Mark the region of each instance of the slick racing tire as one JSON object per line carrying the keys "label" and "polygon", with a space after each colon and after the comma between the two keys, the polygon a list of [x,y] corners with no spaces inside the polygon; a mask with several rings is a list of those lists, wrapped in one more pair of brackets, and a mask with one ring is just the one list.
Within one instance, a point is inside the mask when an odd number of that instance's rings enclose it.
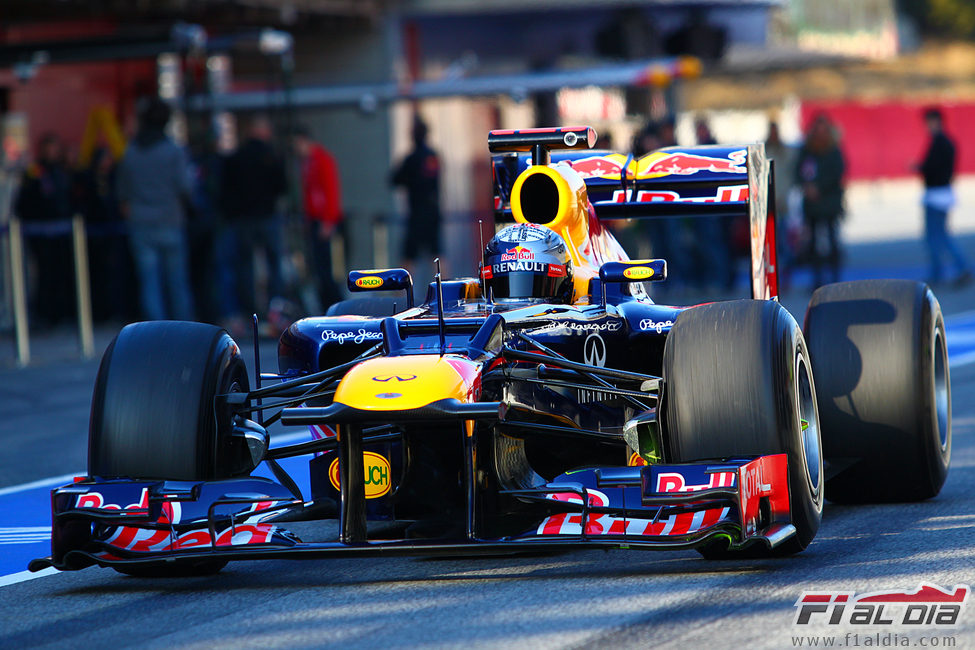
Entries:
{"label": "slick racing tire", "polygon": [[741,300],[704,305],[681,312],[666,341],[663,358],[664,400],[662,407],[662,425],[671,461],[681,463],[785,453],[788,460],[788,481],[791,515],[796,534],[772,549],[758,543],[739,551],[730,551],[726,540],[715,540],[698,549],[705,558],[789,555],[806,549],[820,526],[823,503],[823,466],[813,375],[803,335],[795,319],[778,302]]}
{"label": "slick racing tire", "polygon": [[340,301],[331,305],[326,312],[326,316],[353,315],[371,317],[383,317],[392,316],[395,312],[404,310],[406,305],[405,297],[399,300],[388,297],[374,297],[364,298],[354,298]]}
{"label": "slick racing tire", "polygon": [[826,498],[843,503],[925,500],[938,494],[946,479],[951,453],[951,395],[944,321],[938,300],[926,284],[903,280],[869,280],[834,284],[819,288],[813,295],[806,312],[804,330],[810,350],[818,395],[824,451],[829,477],[826,483]]}
{"label": "slick racing tire", "polygon": [[88,476],[196,481],[228,478],[235,473],[233,463],[236,456],[231,450],[232,413],[228,407],[222,407],[214,397],[228,392],[249,390],[246,369],[237,345],[225,331],[215,326],[200,323],[169,321],[154,321],[129,324],[117,335],[104,354],[96,379],[90,418]]}

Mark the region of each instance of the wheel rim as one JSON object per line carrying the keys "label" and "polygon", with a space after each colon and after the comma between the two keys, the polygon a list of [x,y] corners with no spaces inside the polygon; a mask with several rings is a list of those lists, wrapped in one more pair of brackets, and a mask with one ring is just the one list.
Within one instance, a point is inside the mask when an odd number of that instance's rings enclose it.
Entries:
{"label": "wheel rim", "polygon": [[797,405],[802,442],[802,452],[807,482],[813,494],[818,495],[821,483],[822,463],[818,420],[812,388],[812,381],[808,365],[804,357],[800,354],[797,359],[796,368],[796,383]]}
{"label": "wheel rim", "polygon": [[938,429],[938,434],[942,451],[947,448],[948,438],[948,390],[947,367],[947,355],[945,341],[939,326],[935,329],[934,352],[934,386],[935,396],[936,422]]}

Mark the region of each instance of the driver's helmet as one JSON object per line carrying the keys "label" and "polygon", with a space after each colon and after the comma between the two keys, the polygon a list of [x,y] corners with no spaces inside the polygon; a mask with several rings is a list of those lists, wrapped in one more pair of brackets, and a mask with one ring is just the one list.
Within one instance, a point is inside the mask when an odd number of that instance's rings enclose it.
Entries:
{"label": "driver's helmet", "polygon": [[533,224],[517,224],[505,227],[493,237],[485,247],[482,276],[493,299],[508,300],[541,300],[560,303],[571,303],[573,289],[571,261],[564,240],[554,231],[544,226]]}

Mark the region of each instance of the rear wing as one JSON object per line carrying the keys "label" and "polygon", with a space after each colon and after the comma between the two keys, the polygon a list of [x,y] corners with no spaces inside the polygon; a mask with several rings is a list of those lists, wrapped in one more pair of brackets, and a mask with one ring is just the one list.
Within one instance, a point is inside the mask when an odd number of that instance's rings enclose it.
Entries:
{"label": "rear wing", "polygon": [[[667,147],[637,158],[607,151],[585,150],[551,151],[551,165],[566,164],[585,181],[588,197],[596,215],[600,220],[642,218],[747,217],[749,221],[752,297],[756,299],[777,299],[778,291],[775,244],[774,177],[770,161],[766,158],[763,143],[741,146],[723,146]],[[500,221],[511,220],[511,191],[517,177],[529,167],[530,157],[525,153],[515,152],[492,156],[495,191],[495,216]]]}

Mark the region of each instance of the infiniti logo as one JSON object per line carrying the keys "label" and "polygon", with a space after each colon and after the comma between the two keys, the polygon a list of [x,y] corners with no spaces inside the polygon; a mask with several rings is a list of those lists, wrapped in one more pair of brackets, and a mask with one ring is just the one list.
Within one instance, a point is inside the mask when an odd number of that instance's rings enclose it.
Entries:
{"label": "infiniti logo", "polygon": [[604,340],[599,333],[592,333],[586,339],[584,343],[584,359],[587,364],[599,367],[604,367],[606,360],[606,345]]}

